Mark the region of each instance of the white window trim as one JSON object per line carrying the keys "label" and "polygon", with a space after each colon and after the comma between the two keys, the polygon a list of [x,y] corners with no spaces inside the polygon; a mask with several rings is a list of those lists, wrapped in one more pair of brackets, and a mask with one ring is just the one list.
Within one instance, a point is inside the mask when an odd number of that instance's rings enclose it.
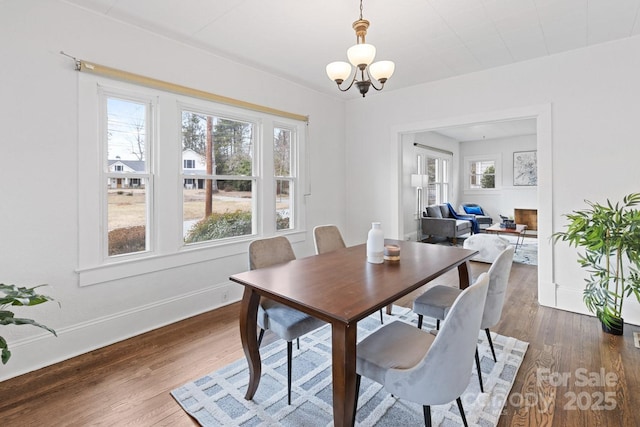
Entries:
{"label": "white window trim", "polygon": [[[455,191],[453,185],[453,154],[445,154],[443,152],[425,149],[418,155],[423,157],[419,160],[422,164],[421,166],[424,174],[427,174],[427,167],[428,159],[431,158],[436,159],[441,162],[443,161],[447,161],[448,165],[446,181],[444,179],[444,175],[442,172],[442,162],[440,165],[440,176],[438,178],[443,180],[441,181],[437,181],[433,183],[440,187],[441,194],[445,185],[448,189],[449,197],[452,200],[455,195]],[[422,204],[425,204],[428,197],[428,188],[423,189],[423,197]],[[450,200],[443,200],[443,203]],[[430,181],[429,184],[432,184]]]}
{"label": "white window trim", "polygon": [[146,169],[144,173],[115,172],[108,172],[108,143],[106,139],[107,132],[106,123],[99,121],[97,125],[101,126],[99,138],[101,150],[100,155],[100,163],[102,174],[100,191],[101,199],[102,230],[108,229],[108,208],[106,178],[115,178],[119,177],[138,178],[148,180],[145,189],[146,217],[146,237],[145,250],[140,252],[122,254],[109,257],[109,245],[107,233],[101,232],[99,237],[101,241],[102,259],[104,263],[109,263],[143,256],[147,253],[152,252],[155,244],[154,185],[154,166],[155,162],[154,153],[155,128],[158,97],[153,95],[142,95],[123,90],[116,90],[98,84],[99,117],[107,117],[107,98],[112,97],[142,103],[147,105],[145,121],[145,157]]}
{"label": "white window trim", "polygon": [[[501,152],[496,154],[490,154],[470,156],[464,156],[464,166],[462,169],[462,175],[464,194],[483,194],[499,192],[502,190],[502,156]],[[478,188],[471,188],[469,180],[470,167],[471,163],[478,161],[493,161],[495,166],[495,188],[488,189]]]}
{"label": "white window trim", "polygon": [[[306,123],[253,111],[146,88],[93,75],[80,73],[78,88],[78,163],[79,177],[78,181],[79,263],[77,270],[79,286],[87,286],[150,273],[247,253],[249,243],[257,237],[285,234],[293,244],[306,240],[305,219],[302,201],[307,184],[306,177]],[[194,108],[227,117],[256,123],[254,152],[255,190],[259,195],[253,198],[256,208],[254,235],[197,244],[184,245],[181,229],[183,211],[181,178],[182,174],[181,137],[181,112],[182,108]],[[119,93],[127,93],[158,98],[156,133],[160,138],[155,149],[150,148],[151,165],[159,165],[163,168],[154,171],[150,230],[156,240],[149,251],[104,259],[100,245],[104,238],[104,213],[95,207],[103,205],[103,192],[95,190],[105,187],[102,171],[98,167],[106,154],[100,151],[106,146],[97,142],[100,134],[99,123],[99,90],[101,86]],[[275,212],[275,192],[273,168],[273,126],[281,126],[294,130],[297,140],[297,184],[295,188],[295,228],[276,231]]]}
{"label": "white window trim", "polygon": [[[272,128],[272,143],[274,142],[273,133],[273,129],[277,128],[290,131],[291,138],[290,157],[291,155],[290,175],[286,176],[278,176],[273,173],[274,197],[274,201],[277,194],[277,180],[286,180],[291,182],[291,186],[293,190],[290,195],[290,220],[294,227],[287,229],[277,230],[276,218],[274,216],[274,227],[276,227],[276,233],[286,233],[298,228],[298,212],[300,212],[298,204],[303,195],[302,187],[298,188],[299,182],[299,177],[300,165],[302,157],[298,156],[299,150],[299,135],[301,129],[293,126],[289,123],[281,122],[274,122]],[[273,145],[271,149],[273,154]]]}

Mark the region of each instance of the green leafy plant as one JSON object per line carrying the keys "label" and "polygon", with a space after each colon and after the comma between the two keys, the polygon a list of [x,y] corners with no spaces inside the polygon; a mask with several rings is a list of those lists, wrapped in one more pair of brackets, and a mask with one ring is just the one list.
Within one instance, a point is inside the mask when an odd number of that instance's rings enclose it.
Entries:
{"label": "green leafy plant", "polygon": [[192,226],[185,238],[185,243],[193,243],[202,241],[206,241],[251,234],[252,228],[252,223],[251,212],[243,211],[237,211],[233,212],[217,213],[213,213],[208,217],[201,220]]}
{"label": "green leafy plant", "polygon": [[640,210],[633,208],[640,203],[640,193],[633,193],[624,197],[622,203],[613,204],[609,201],[604,205],[584,200],[589,208],[563,215],[569,220],[565,231],[554,233],[552,237],[554,243],[560,240],[568,242],[570,246],[583,248],[585,252],[578,255],[578,263],[589,272],[582,298],[590,312],[594,313],[608,328],[617,325],[622,328],[622,311],[624,300],[633,293],[640,302]]}
{"label": "green leafy plant", "polygon": [[[29,288],[25,287],[19,287],[15,285],[10,285],[0,284],[0,314],[0,325],[32,325],[46,330],[57,336],[54,330],[31,319],[23,318],[17,318],[12,311],[6,310],[10,306],[32,306],[53,300],[51,297],[37,293],[36,289],[44,285],[37,286]],[[0,336],[0,340],[1,360],[3,364],[7,363],[11,356],[7,343],[4,337]]]}

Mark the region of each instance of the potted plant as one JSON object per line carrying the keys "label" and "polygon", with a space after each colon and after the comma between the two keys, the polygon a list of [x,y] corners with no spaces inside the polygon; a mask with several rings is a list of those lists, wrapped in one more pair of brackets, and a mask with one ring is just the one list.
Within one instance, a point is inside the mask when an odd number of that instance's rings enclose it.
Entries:
{"label": "potted plant", "polygon": [[[57,336],[54,330],[31,319],[15,317],[13,312],[5,309],[10,306],[31,306],[54,300],[50,297],[36,293],[36,288],[44,285],[37,286],[29,288],[25,287],[19,287],[15,285],[10,285],[0,284],[0,292],[5,295],[0,294],[0,325],[32,325],[46,330]],[[2,364],[6,364],[11,356],[6,340],[0,335],[0,342],[1,358]]]}
{"label": "potted plant", "polygon": [[583,294],[583,299],[588,309],[600,319],[605,332],[622,335],[624,322],[622,316],[623,301],[632,294],[640,301],[640,210],[633,208],[640,203],[640,193],[633,193],[624,197],[622,202],[613,205],[608,199],[606,205],[584,201],[590,207],[564,215],[569,221],[565,231],[555,233],[551,236],[555,243],[560,240],[568,242],[571,246],[583,248],[585,253],[578,253],[578,262],[589,274]]}

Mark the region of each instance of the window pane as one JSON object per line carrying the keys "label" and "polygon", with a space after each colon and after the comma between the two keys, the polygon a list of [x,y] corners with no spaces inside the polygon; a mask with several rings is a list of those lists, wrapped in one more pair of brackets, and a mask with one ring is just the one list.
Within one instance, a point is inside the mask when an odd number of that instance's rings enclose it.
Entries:
{"label": "window pane", "polygon": [[470,181],[470,188],[495,188],[495,161],[477,161],[475,162],[471,162]]}
{"label": "window pane", "polygon": [[249,176],[253,175],[253,124],[239,121],[186,111],[182,112],[182,131],[183,169],[188,169],[184,160],[189,159],[194,160],[196,169],[200,169],[199,173],[211,175],[228,175]]}
{"label": "window pane", "polygon": [[123,99],[107,97],[107,148],[110,171],[122,171],[132,173],[145,173],[146,140],[147,130],[147,110],[145,104]]}
{"label": "window pane", "polygon": [[283,177],[292,175],[291,158],[292,158],[291,153],[292,149],[291,144],[291,131],[287,129],[274,128],[274,172],[275,176]]}
{"label": "window pane", "polygon": [[443,183],[448,183],[449,181],[449,161],[444,159],[441,159],[442,165],[442,175],[441,179]]}
{"label": "window pane", "polygon": [[219,180],[197,179],[185,179],[183,193],[183,234],[185,243],[208,241],[253,234],[252,223],[253,195],[252,188],[253,180]]}
{"label": "window pane", "polygon": [[437,159],[428,157],[426,159],[426,170],[428,177],[428,182],[430,183],[437,182]]}
{"label": "window pane", "polygon": [[292,189],[293,184],[290,180],[278,179],[276,182],[276,230],[293,229],[293,222],[291,216],[291,196],[293,188]]}
{"label": "window pane", "polygon": [[274,174],[276,178],[276,198],[275,202],[276,210],[276,230],[294,229],[293,203],[292,201],[293,193],[293,179],[278,179],[285,177],[293,177],[294,170],[293,163],[293,135],[292,130],[274,127]]}
{"label": "window pane", "polygon": [[[147,179],[131,178],[109,178],[107,185],[108,203],[107,215],[108,219],[108,252],[109,256],[134,253],[147,250],[147,208],[145,184]],[[135,183],[130,182],[135,180]]]}

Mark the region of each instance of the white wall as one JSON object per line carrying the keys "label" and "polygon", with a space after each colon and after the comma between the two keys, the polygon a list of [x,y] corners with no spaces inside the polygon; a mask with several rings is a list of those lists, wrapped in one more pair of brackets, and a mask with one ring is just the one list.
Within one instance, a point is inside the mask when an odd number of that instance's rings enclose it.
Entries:
{"label": "white wall", "polygon": [[[460,185],[461,202],[474,203],[481,205],[486,212],[493,217],[495,223],[500,221],[500,215],[513,217],[515,208],[528,209],[537,209],[537,186],[513,186],[513,153],[519,151],[529,151],[536,150],[536,135],[523,136],[475,141],[468,141],[460,143]],[[494,191],[478,191],[470,190],[464,191],[464,182],[466,178],[466,168],[465,157],[482,155],[487,154],[499,154],[501,161],[501,189]]]}
{"label": "white wall", "polygon": [[[396,174],[400,167],[398,129],[411,128],[414,123],[454,121],[458,118],[484,116],[507,110],[526,109],[551,104],[552,139],[544,135],[545,150],[551,150],[545,165],[539,162],[539,173],[551,178],[539,183],[538,202],[543,201],[551,207],[551,212],[539,212],[539,220],[546,214],[549,227],[540,238],[541,245],[548,244],[547,237],[564,223],[561,215],[583,206],[583,198],[601,202],[608,198],[619,200],[624,195],[638,190],[640,145],[638,141],[637,122],[640,115],[640,78],[640,36],[627,39],[404,89],[393,91],[393,79],[387,85],[389,91],[348,102],[347,153],[347,178],[349,193],[347,200],[348,231],[355,236],[364,236],[373,217],[384,223],[388,238],[400,234],[399,217],[393,202],[398,198],[399,186]],[[542,283],[539,288],[551,292],[553,299],[544,303],[571,310],[585,312],[581,292],[585,275],[576,262],[576,251],[561,244],[546,249],[538,270],[549,270],[550,283]],[[638,303],[630,302],[625,306],[625,321],[640,324],[640,309]]]}
{"label": "white wall", "polygon": [[241,288],[228,282],[228,275],[248,269],[246,254],[232,256],[109,283],[78,287],[78,182],[78,144],[92,141],[78,141],[78,75],[71,60],[59,54],[61,50],[82,59],[171,82],[283,110],[311,116],[308,131],[310,196],[306,197],[306,240],[293,246],[298,256],[313,254],[311,230],[314,225],[332,222],[346,230],[345,153],[345,110],[343,102],[256,70],[57,1],[45,0],[21,0],[1,3],[0,8],[0,94],[0,194],[3,202],[0,211],[0,282],[26,285],[47,283],[52,286],[45,291],[61,302],[16,311],[25,317],[31,317],[57,330],[58,339],[31,327],[2,327],[1,333],[8,341],[14,356],[0,373],[2,380],[219,306],[239,297]]}

